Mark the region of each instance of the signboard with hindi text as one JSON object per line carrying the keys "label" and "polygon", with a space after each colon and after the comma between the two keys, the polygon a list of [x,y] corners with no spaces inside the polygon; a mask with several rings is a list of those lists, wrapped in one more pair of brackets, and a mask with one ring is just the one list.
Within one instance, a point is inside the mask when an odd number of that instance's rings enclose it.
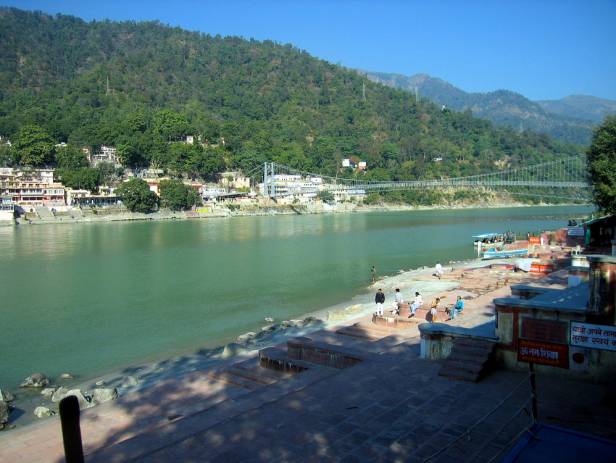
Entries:
{"label": "signboard with hindi text", "polygon": [[616,326],[591,324],[571,321],[570,332],[570,345],[575,346],[582,347],[605,350],[616,351]]}
{"label": "signboard with hindi text", "polygon": [[520,339],[518,343],[518,361],[569,369],[569,345],[557,344]]}
{"label": "signboard with hindi text", "polygon": [[554,320],[540,319],[529,317],[522,317],[521,321],[519,338],[535,341],[560,344],[569,344],[569,327],[568,323],[564,321]]}

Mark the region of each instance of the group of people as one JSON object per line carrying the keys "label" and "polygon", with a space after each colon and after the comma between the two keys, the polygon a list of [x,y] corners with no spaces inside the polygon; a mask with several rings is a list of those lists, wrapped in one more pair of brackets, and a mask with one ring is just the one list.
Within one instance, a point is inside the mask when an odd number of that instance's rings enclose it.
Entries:
{"label": "group of people", "polygon": [[[464,309],[464,302],[460,296],[457,296],[456,304],[446,310],[451,320],[455,319]],[[380,287],[375,295],[376,313],[377,316],[383,316],[384,314],[385,295]],[[394,295],[394,306],[391,311],[392,315],[400,315],[400,306],[405,302],[399,288],[396,288]],[[410,305],[410,313],[409,318],[414,317],[418,308],[422,306],[424,302],[420,292],[416,291],[414,300]],[[438,310],[441,298],[437,296],[431,304],[430,313],[430,321],[434,322],[438,321]]]}
{"label": "group of people", "polygon": [[[464,302],[460,296],[457,296],[456,304],[446,309],[451,321],[464,310]],[[376,315],[383,317],[384,313],[385,295],[380,287],[375,295]],[[395,288],[394,303],[391,311],[392,315],[400,315],[400,307],[405,301],[401,293],[399,288]],[[410,305],[410,313],[409,318],[414,317],[418,308],[423,306],[424,302],[421,293],[416,290],[414,300]],[[430,322],[438,321],[438,310],[441,298],[437,297],[433,301],[430,308]],[[434,275],[439,278],[444,274],[444,270],[440,262],[436,262]],[[371,266],[371,277],[373,284],[377,279],[377,274],[375,266]]]}
{"label": "group of people", "polygon": [[[380,287],[375,295],[376,313],[377,315],[382,316],[384,312],[385,295]],[[399,288],[396,288],[394,295],[394,306],[391,311],[392,315],[400,315],[400,308],[401,304],[405,303]],[[423,305],[423,298],[419,292],[415,292],[415,297],[413,301],[410,305],[411,313],[409,317],[414,316],[417,309]]]}

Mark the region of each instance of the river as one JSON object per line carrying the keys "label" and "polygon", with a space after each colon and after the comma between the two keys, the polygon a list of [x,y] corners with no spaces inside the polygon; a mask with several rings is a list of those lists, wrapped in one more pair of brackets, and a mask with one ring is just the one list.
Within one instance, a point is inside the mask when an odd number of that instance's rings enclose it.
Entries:
{"label": "river", "polygon": [[0,316],[2,320],[0,338],[0,387],[12,389],[26,376],[38,370],[54,378],[66,371],[84,379],[138,362],[169,356],[204,346],[219,345],[264,325],[264,318],[290,319],[346,301],[366,290],[373,264],[380,275],[393,274],[399,270],[474,257],[471,235],[510,230],[520,233],[563,227],[568,218],[583,216],[592,210],[585,206],[422,211],[289,216],[245,217],[191,221],[53,225],[0,227]]}

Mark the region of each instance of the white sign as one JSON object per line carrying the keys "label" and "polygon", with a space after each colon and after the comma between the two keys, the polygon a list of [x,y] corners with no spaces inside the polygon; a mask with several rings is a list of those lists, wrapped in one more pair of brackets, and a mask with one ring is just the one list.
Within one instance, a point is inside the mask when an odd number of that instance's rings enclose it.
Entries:
{"label": "white sign", "polygon": [[570,227],[567,229],[568,235],[568,236],[583,237],[584,235],[584,228],[582,227]]}
{"label": "white sign", "polygon": [[570,329],[570,345],[598,349],[616,351],[616,326],[590,324],[577,322],[572,321]]}

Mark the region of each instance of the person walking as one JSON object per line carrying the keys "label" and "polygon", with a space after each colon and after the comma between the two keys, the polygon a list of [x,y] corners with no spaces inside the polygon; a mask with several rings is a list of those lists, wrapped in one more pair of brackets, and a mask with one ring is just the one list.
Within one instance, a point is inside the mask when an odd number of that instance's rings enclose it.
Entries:
{"label": "person walking", "polygon": [[385,296],[381,289],[379,288],[375,296],[376,312],[377,316],[382,316],[383,314],[383,305],[385,301]]}

